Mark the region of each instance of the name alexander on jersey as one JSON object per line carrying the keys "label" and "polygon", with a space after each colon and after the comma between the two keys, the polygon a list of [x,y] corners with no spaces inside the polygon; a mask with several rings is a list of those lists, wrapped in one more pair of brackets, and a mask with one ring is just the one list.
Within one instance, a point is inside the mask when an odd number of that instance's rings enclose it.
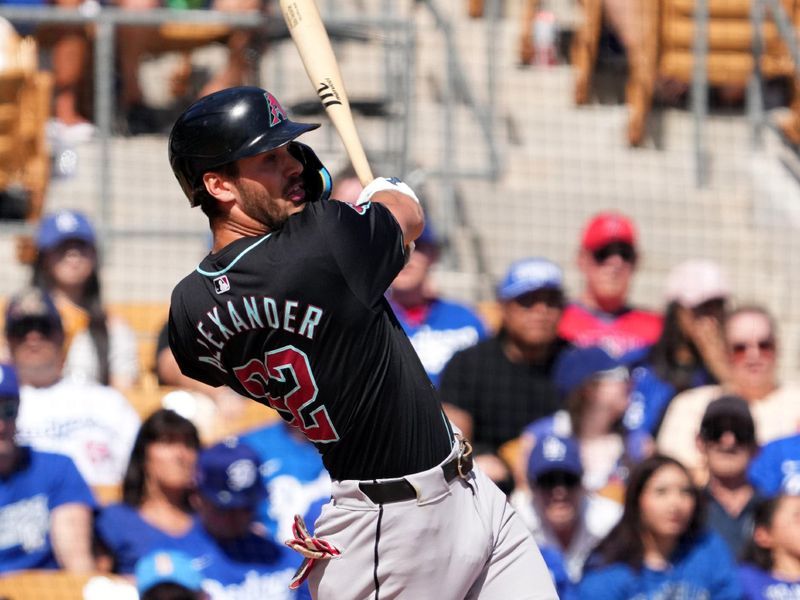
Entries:
{"label": "name alexander on jersey", "polygon": [[214,366],[225,374],[227,370],[223,365],[221,356],[227,342],[238,334],[260,329],[272,329],[294,334],[313,340],[317,328],[325,314],[322,308],[290,299],[280,302],[268,296],[244,296],[228,300],[224,307],[216,306],[206,312],[206,316],[197,323],[196,328],[200,335],[196,339],[197,343],[208,350],[208,355],[198,355],[198,361]]}

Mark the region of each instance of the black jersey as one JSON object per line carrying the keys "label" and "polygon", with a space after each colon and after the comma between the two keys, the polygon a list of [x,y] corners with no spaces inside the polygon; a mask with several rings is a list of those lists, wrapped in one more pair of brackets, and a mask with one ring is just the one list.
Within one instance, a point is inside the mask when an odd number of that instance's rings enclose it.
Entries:
{"label": "black jersey", "polygon": [[402,230],[387,208],[377,203],[359,207],[328,200],[309,203],[302,212],[292,215],[281,230],[261,237],[242,238],[206,257],[195,271],[179,283],[172,295],[169,322],[169,343],[183,374],[213,386],[228,385],[242,394],[275,408],[284,420],[299,428],[317,447],[331,476],[336,480],[398,477],[430,468],[445,459],[451,447],[450,432],[437,395],[401,326],[395,318],[383,294],[404,264]]}

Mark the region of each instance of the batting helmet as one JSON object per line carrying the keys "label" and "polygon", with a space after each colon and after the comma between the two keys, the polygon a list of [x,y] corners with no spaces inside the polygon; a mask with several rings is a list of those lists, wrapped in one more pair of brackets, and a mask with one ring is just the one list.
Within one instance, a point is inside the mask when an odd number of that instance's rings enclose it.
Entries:
{"label": "batting helmet", "polygon": [[174,173],[192,206],[198,204],[193,198],[193,192],[200,184],[204,173],[242,158],[259,154],[285,145],[304,133],[318,128],[320,124],[292,122],[276,98],[266,90],[257,87],[241,86],[215,92],[197,101],[184,111],[173,126],[169,140],[169,160]]}

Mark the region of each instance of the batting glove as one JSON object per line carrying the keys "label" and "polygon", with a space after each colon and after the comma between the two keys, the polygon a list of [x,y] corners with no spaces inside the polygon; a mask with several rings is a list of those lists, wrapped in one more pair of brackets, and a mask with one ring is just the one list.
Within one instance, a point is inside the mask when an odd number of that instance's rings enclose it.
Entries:
{"label": "batting glove", "polygon": [[389,178],[380,177],[375,179],[364,188],[357,199],[356,205],[362,205],[370,202],[373,195],[378,192],[383,191],[396,191],[411,197],[415,202],[420,203],[419,199],[410,187],[398,178],[395,177]]}
{"label": "batting glove", "polygon": [[311,536],[301,516],[295,515],[292,531],[295,538],[285,541],[286,545],[301,554],[304,558],[303,562],[294,575],[289,585],[290,589],[297,589],[307,578],[316,561],[332,559],[340,555],[340,550],[325,540]]}

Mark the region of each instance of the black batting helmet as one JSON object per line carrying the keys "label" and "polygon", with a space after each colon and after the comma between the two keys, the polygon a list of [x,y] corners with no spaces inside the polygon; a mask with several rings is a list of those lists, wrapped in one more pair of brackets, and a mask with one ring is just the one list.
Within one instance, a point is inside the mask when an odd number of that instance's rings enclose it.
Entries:
{"label": "black batting helmet", "polygon": [[222,90],[201,98],[184,111],[173,126],[169,140],[169,160],[174,173],[192,206],[197,206],[192,193],[200,184],[204,173],[242,158],[262,153],[285,145],[304,133],[318,128],[320,124],[308,123],[297,123],[289,120],[285,111],[275,97],[267,91],[258,87],[242,86]]}

